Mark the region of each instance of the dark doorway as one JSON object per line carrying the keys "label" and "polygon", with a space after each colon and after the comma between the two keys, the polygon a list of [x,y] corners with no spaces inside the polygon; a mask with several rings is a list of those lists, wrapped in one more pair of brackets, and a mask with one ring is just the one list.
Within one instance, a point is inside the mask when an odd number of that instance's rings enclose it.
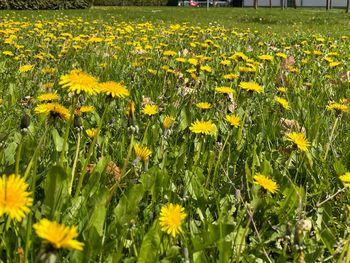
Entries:
{"label": "dark doorway", "polygon": [[242,7],[243,5],[243,0],[231,0],[231,6],[234,7]]}

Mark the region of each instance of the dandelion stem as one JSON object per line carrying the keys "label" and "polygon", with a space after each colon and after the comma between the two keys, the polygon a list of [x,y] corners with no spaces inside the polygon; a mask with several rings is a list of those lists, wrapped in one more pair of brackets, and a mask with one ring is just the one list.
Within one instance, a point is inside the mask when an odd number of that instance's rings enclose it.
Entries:
{"label": "dandelion stem", "polygon": [[21,137],[20,143],[19,143],[16,156],[15,174],[18,175],[19,173],[19,165],[22,149],[23,137]]}
{"label": "dandelion stem", "polygon": [[84,178],[86,174],[88,165],[93,152],[94,147],[99,136],[105,117],[109,107],[107,106],[104,111],[99,124],[96,135],[90,145],[90,147],[82,170],[74,196],[74,198],[77,198],[80,192],[83,182]]}
{"label": "dandelion stem", "polygon": [[325,154],[323,158],[324,162],[325,161],[328,155],[329,150],[331,145],[332,139],[333,141],[333,136],[337,125],[338,123],[339,117],[337,117],[335,121],[332,129],[331,134],[329,138],[329,142],[327,143],[326,148]]}
{"label": "dandelion stem", "polygon": [[[31,234],[32,222],[32,212],[30,212],[28,216],[26,234],[26,238],[24,254],[24,258],[25,262],[31,262],[29,261],[28,260],[28,255],[31,243],[31,240],[30,240],[32,236]],[[37,166],[37,157],[35,156],[34,162],[34,166],[32,178],[32,186],[31,184],[32,195],[33,201],[35,198],[35,190],[36,184]]]}
{"label": "dandelion stem", "polygon": [[46,134],[48,130],[47,125],[44,132],[44,133],[41,138],[33,154],[33,156],[28,165],[25,171],[23,176],[24,180],[28,177],[30,171],[34,161],[43,142],[46,137]]}
{"label": "dandelion stem", "polygon": [[72,187],[75,175],[76,168],[79,155],[80,149],[81,135],[80,131],[78,134],[77,141],[76,151],[74,160],[72,169],[71,176],[69,183],[68,193],[71,194],[72,190]]}
{"label": "dandelion stem", "polygon": [[74,112],[75,108],[76,98],[74,98],[73,101],[71,110],[70,115],[70,117],[67,123],[65,132],[64,137],[63,146],[62,144],[62,149],[60,157],[60,161],[59,163],[62,167],[64,158],[67,142],[68,144],[68,139],[69,135],[70,127],[73,121],[74,117]]}

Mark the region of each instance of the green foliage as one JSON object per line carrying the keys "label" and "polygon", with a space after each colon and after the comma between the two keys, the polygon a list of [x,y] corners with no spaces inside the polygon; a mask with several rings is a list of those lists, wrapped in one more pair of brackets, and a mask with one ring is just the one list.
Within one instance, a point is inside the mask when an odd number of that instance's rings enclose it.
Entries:
{"label": "green foliage", "polygon": [[0,2],[0,9],[5,9],[24,10],[28,10],[33,9],[31,10],[50,9],[82,9],[90,7],[92,4],[92,0],[4,0]]}
{"label": "green foliage", "polygon": [[167,5],[169,1],[170,0],[94,0],[94,6],[158,6]]}

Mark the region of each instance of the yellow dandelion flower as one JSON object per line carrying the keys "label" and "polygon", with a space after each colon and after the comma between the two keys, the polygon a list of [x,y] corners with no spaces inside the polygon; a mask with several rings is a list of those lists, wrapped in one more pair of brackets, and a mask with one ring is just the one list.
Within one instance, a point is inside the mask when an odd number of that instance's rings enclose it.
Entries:
{"label": "yellow dandelion flower", "polygon": [[171,50],[166,50],[168,51],[164,51],[163,54],[165,56],[174,56],[178,54],[176,52]]}
{"label": "yellow dandelion flower", "polygon": [[156,74],[157,76],[157,70],[151,69],[147,69],[147,71],[151,74],[155,76]]}
{"label": "yellow dandelion flower", "polygon": [[229,73],[231,74],[227,74],[223,76],[224,79],[229,80],[233,80],[238,79],[239,76],[237,74]]}
{"label": "yellow dandelion flower", "polygon": [[207,121],[202,121],[196,120],[196,121],[192,123],[189,129],[193,132],[196,133],[200,134],[213,135],[217,132],[217,128],[215,124],[213,124],[211,120]]}
{"label": "yellow dandelion flower", "polygon": [[138,144],[135,144],[134,147],[135,153],[137,157],[138,158],[145,161],[149,159],[149,158],[152,153],[152,152],[147,146],[143,146],[143,147]]}
{"label": "yellow dandelion flower", "polygon": [[212,105],[210,103],[206,102],[199,102],[201,103],[197,103],[196,106],[197,107],[201,109],[210,109]]}
{"label": "yellow dandelion flower", "polygon": [[197,66],[198,64],[198,59],[194,58],[189,58],[188,61],[188,63],[194,66]]}
{"label": "yellow dandelion flower", "polygon": [[216,87],[215,90],[216,92],[226,94],[231,94],[235,92],[231,87],[223,86],[219,87]]}
{"label": "yellow dandelion flower", "polygon": [[63,105],[56,103],[46,103],[37,105],[34,110],[36,113],[45,115],[46,116],[51,117],[53,118],[58,117],[62,119],[67,120],[70,118],[70,114],[67,108],[66,109]]}
{"label": "yellow dandelion flower", "polygon": [[122,83],[111,81],[107,81],[109,82],[100,83],[98,87],[99,92],[105,93],[106,94],[114,98],[115,97],[119,97],[117,98],[129,96],[129,92],[124,84]]}
{"label": "yellow dandelion flower", "polygon": [[69,74],[64,75],[60,77],[60,81],[59,84],[62,85],[62,88],[67,88],[69,93],[70,92],[74,92],[78,94],[80,94],[82,91],[87,93],[88,94],[95,94],[98,90],[98,86],[99,86],[96,78],[78,69],[72,69]]}
{"label": "yellow dandelion flower", "polygon": [[329,65],[332,69],[333,68],[341,64],[341,62],[337,61],[332,61],[334,62],[330,62]]}
{"label": "yellow dandelion flower", "polygon": [[286,93],[287,92],[287,88],[283,87],[278,87],[277,90],[282,93]]}
{"label": "yellow dandelion flower", "polygon": [[229,60],[224,60],[220,62],[220,64],[226,66],[227,65],[231,65],[231,61]]}
{"label": "yellow dandelion flower", "polygon": [[311,144],[310,143],[306,138],[305,134],[304,133],[300,133],[292,132],[287,134],[287,140],[293,142],[301,151],[308,152],[309,148]]}
{"label": "yellow dandelion flower", "polygon": [[267,61],[272,61],[273,60],[273,56],[265,54],[266,55],[262,55],[258,56],[259,59]]}
{"label": "yellow dandelion flower", "polygon": [[27,72],[32,70],[34,67],[33,65],[24,65],[20,67],[19,70],[21,73]]}
{"label": "yellow dandelion flower", "polygon": [[285,109],[289,110],[290,109],[288,101],[286,99],[276,96],[275,99],[275,101],[279,104]]}
{"label": "yellow dandelion flower", "polygon": [[242,82],[238,85],[243,89],[249,91],[257,91],[255,92],[260,93],[264,92],[264,88],[258,84],[254,82]]}
{"label": "yellow dandelion flower", "polygon": [[213,71],[211,67],[208,65],[204,65],[206,66],[201,66],[200,69],[201,70],[205,72],[210,73]]}
{"label": "yellow dandelion flower", "polygon": [[93,138],[96,137],[97,133],[97,128],[89,128],[91,129],[87,129],[86,132],[86,133],[89,138]]}
{"label": "yellow dandelion flower", "polygon": [[348,112],[349,110],[349,106],[343,104],[335,103],[330,103],[327,107],[326,106],[327,110],[334,111],[338,113],[344,112]]}
{"label": "yellow dandelion flower", "polygon": [[74,240],[78,235],[76,226],[70,227],[58,223],[53,221],[49,221],[48,219],[41,219],[38,223],[34,224],[33,227],[37,235],[41,238],[45,240],[58,249],[62,248],[73,249],[82,251],[84,244],[76,240]]}
{"label": "yellow dandelion flower", "polygon": [[182,57],[179,57],[175,59],[177,61],[182,63],[186,62],[186,59]]}
{"label": "yellow dandelion flower", "polygon": [[280,53],[276,53],[276,56],[283,58],[287,58],[287,55],[284,53],[278,52]]}
{"label": "yellow dandelion flower", "polygon": [[164,117],[163,124],[164,129],[169,129],[174,123],[175,122],[175,118],[171,116],[168,115]]}
{"label": "yellow dandelion flower", "polygon": [[241,121],[240,117],[239,117],[235,115],[226,115],[225,120],[229,122],[230,124],[231,125],[237,128],[238,127],[239,127]]}
{"label": "yellow dandelion flower", "polygon": [[256,72],[256,68],[254,67],[239,67],[239,72],[245,73],[249,73]]}
{"label": "yellow dandelion flower", "polygon": [[177,204],[169,204],[167,205],[162,207],[161,209],[159,221],[160,221],[161,230],[165,232],[175,238],[178,234],[183,232],[182,228],[182,224],[187,215],[186,214],[183,207]]}
{"label": "yellow dandelion flower", "polygon": [[31,207],[34,200],[30,197],[31,193],[27,191],[28,185],[23,178],[18,175],[11,174],[10,176],[4,175],[0,178],[0,216],[4,215],[4,214],[8,215],[11,219],[15,219],[20,222],[30,210],[29,207]]}
{"label": "yellow dandelion flower", "polygon": [[339,175],[339,179],[343,182],[345,186],[350,186],[350,172],[346,172],[344,175],[340,176]]}
{"label": "yellow dandelion flower", "polygon": [[150,116],[154,115],[158,113],[158,109],[157,105],[155,105],[147,104],[147,106],[146,104],[142,110],[143,113]]}
{"label": "yellow dandelion flower", "polygon": [[259,174],[257,174],[253,176],[254,181],[255,179],[254,183],[259,185],[268,191],[268,192],[273,193],[277,192],[277,191],[279,187],[277,183],[263,175]]}
{"label": "yellow dandelion flower", "polygon": [[39,101],[52,101],[57,100],[61,97],[57,94],[55,93],[44,93],[46,94],[39,95],[38,98]]}
{"label": "yellow dandelion flower", "polygon": [[87,106],[81,106],[79,109],[80,112],[83,113],[89,113],[94,111],[95,109],[95,107],[86,105]]}
{"label": "yellow dandelion flower", "polygon": [[13,52],[9,51],[4,51],[1,53],[7,56],[14,56]]}

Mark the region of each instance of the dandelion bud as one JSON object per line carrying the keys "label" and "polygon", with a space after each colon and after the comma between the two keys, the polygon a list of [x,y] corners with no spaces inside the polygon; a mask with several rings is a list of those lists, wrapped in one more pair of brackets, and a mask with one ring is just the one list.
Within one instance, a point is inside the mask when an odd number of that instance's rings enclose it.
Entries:
{"label": "dandelion bud", "polygon": [[23,130],[27,129],[29,127],[30,123],[30,116],[26,113],[24,113],[21,118],[20,125],[20,129]]}

